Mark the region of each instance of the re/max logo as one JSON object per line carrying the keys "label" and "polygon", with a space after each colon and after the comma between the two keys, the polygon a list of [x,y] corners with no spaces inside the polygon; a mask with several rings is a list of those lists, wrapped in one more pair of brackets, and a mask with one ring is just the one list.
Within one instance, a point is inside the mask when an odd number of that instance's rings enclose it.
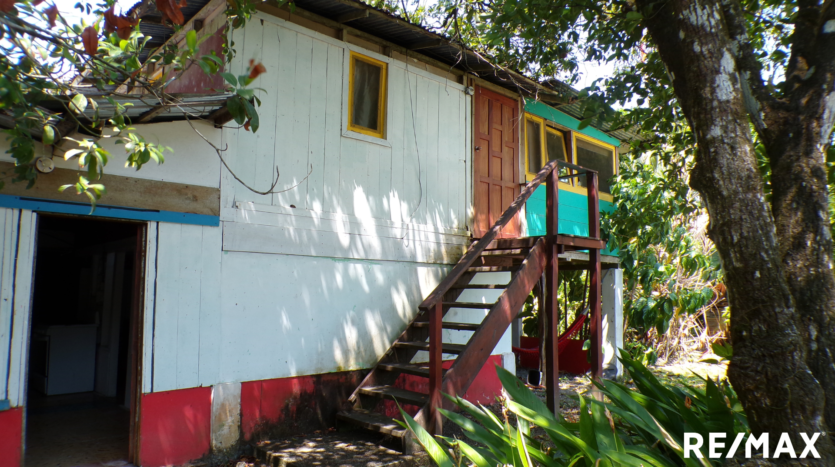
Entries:
{"label": "re/max logo", "polygon": [[[788,433],[782,433],[772,456],[769,450],[769,433],[763,433],[758,437],[750,434],[744,444],[745,458],[751,458],[753,453],[760,452],[763,458],[798,458],[797,452],[795,450]],[[744,433],[738,433],[724,456],[726,433],[709,433],[707,449],[708,453],[707,457],[711,459],[732,458],[740,448],[745,437]],[[684,458],[703,458],[704,456],[701,449],[704,443],[703,436],[697,433],[684,433]],[[805,433],[798,433],[806,446],[798,457],[802,459],[810,455],[814,458],[821,458],[814,445],[822,433],[815,433],[810,437]]]}

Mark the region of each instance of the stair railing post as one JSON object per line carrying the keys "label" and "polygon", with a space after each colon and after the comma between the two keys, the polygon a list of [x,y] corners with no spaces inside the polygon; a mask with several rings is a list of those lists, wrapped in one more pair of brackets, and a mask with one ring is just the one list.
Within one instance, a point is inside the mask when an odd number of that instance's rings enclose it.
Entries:
{"label": "stair railing post", "polygon": [[[602,328],[601,305],[601,268],[600,257],[601,251],[597,249],[589,249],[589,275],[590,337],[591,367],[592,379],[599,380],[602,375]],[[599,198],[598,185],[598,174],[594,172],[587,172],[589,222],[589,237],[596,238],[601,238],[600,227]]]}
{"label": "stair railing post", "polygon": [[442,403],[441,387],[443,375],[442,364],[442,334],[443,304],[440,300],[430,309],[429,324],[430,331],[429,332],[429,399],[427,423],[427,431],[434,435],[442,435],[442,418],[438,409]]}
{"label": "stair railing post", "polygon": [[557,298],[558,288],[558,249],[557,238],[558,230],[559,164],[549,174],[546,180],[546,237],[545,298],[544,308],[542,316],[546,321],[544,329],[546,337],[545,348],[545,374],[546,400],[547,406],[555,415],[559,413],[560,403],[558,347],[558,302]]}

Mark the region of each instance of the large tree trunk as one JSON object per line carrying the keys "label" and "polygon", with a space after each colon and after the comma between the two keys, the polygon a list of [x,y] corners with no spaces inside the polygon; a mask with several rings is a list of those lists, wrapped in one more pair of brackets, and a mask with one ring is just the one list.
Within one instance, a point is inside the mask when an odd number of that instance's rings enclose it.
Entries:
{"label": "large tree trunk", "polygon": [[[638,0],[647,27],[671,75],[678,100],[696,136],[698,150],[690,184],[702,195],[711,218],[709,233],[722,258],[731,308],[731,330],[734,352],[728,375],[746,410],[753,432],[791,433],[794,446],[805,446],[798,433],[826,432],[835,427],[826,405],[827,391],[835,395],[835,370],[831,363],[832,312],[835,294],[835,277],[832,270],[832,241],[829,235],[826,196],[826,174],[821,155],[821,129],[833,123],[822,121],[823,110],[809,113],[800,109],[791,119],[799,126],[792,135],[764,132],[771,140],[764,140],[774,168],[774,212],[764,196],[761,176],[757,167],[749,119],[751,92],[749,82],[740,80],[739,38],[729,30],[726,13],[718,1],[671,0],[663,2]],[[822,456],[818,465],[835,465],[835,451],[829,437],[821,437],[816,445]],[[765,130],[773,119],[763,123],[757,114],[753,120],[758,130]],[[817,129],[817,140],[809,136]]]}

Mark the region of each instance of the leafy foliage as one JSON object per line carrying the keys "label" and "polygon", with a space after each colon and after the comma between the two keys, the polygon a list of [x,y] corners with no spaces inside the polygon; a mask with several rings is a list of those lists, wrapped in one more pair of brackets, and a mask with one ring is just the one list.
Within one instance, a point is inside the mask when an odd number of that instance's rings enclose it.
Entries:
{"label": "leafy foliage", "polygon": [[[93,202],[105,192],[103,186],[90,182],[99,179],[112,155],[98,142],[103,138],[114,138],[124,145],[128,166],[138,170],[147,162],[163,163],[163,152],[171,149],[145,140],[136,130],[126,116],[126,107],[118,99],[125,97],[129,88],[134,93],[141,90],[145,101],[165,105],[178,105],[178,99],[166,92],[166,86],[194,66],[208,75],[216,75],[235,55],[233,44],[227,44],[222,54],[200,52],[200,45],[211,33],[200,36],[192,29],[184,34],[182,44],[172,41],[153,51],[143,63],[139,57],[150,41],[138,30],[139,19],[115,13],[115,0],[105,0],[97,4],[79,2],[75,7],[82,15],[92,16],[92,22],[71,23],[55,5],[41,5],[42,0],[10,1],[0,7],[0,112],[14,121],[14,127],[5,131],[11,146],[8,152],[16,161],[14,182],[26,181],[30,187],[36,182],[35,157],[37,144],[50,145],[76,127],[85,138],[76,140],[78,149],[67,151],[64,158],[75,159],[88,174],[73,185],[79,194],[84,193]],[[235,93],[239,112],[233,112],[235,119],[253,131],[259,129],[256,106],[260,105],[249,85],[264,69],[263,65],[251,63],[247,75],[233,81],[227,80],[227,90]],[[181,8],[186,6],[186,0],[156,0],[157,8],[178,33],[185,20]],[[244,0],[230,3],[226,13],[229,29],[244,27],[256,3]],[[99,108],[105,101],[115,110],[106,113]]]}
{"label": "leafy foliage", "polygon": [[407,414],[401,410],[405,423],[433,460],[440,466],[459,465],[465,459],[480,467],[500,465],[527,466],[537,465],[551,466],[596,465],[617,466],[701,466],[722,465],[722,459],[684,458],[684,433],[700,433],[706,440],[708,432],[723,432],[731,439],[738,433],[748,433],[747,421],[733,389],[726,382],[718,383],[706,378],[704,389],[669,387],[663,384],[645,367],[622,352],[621,359],[634,381],[635,390],[613,381],[595,382],[596,386],[609,402],[579,396],[579,421],[570,422],[548,410],[543,401],[510,373],[499,367],[495,368],[510,399],[503,401],[503,420],[483,406],[476,406],[459,397],[449,397],[462,412],[468,415],[442,410],[443,414],[462,428],[470,441],[440,437],[440,442],[434,439]]}

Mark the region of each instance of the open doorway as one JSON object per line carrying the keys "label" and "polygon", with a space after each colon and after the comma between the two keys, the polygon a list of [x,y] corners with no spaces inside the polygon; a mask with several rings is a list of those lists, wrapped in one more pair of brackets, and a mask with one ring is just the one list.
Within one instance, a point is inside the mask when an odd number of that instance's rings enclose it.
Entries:
{"label": "open doorway", "polygon": [[141,313],[142,242],[144,235],[144,224],[75,217],[40,215],[38,225],[31,322],[26,424],[25,467],[90,465],[127,463],[131,458],[131,440],[135,430],[136,402]]}

